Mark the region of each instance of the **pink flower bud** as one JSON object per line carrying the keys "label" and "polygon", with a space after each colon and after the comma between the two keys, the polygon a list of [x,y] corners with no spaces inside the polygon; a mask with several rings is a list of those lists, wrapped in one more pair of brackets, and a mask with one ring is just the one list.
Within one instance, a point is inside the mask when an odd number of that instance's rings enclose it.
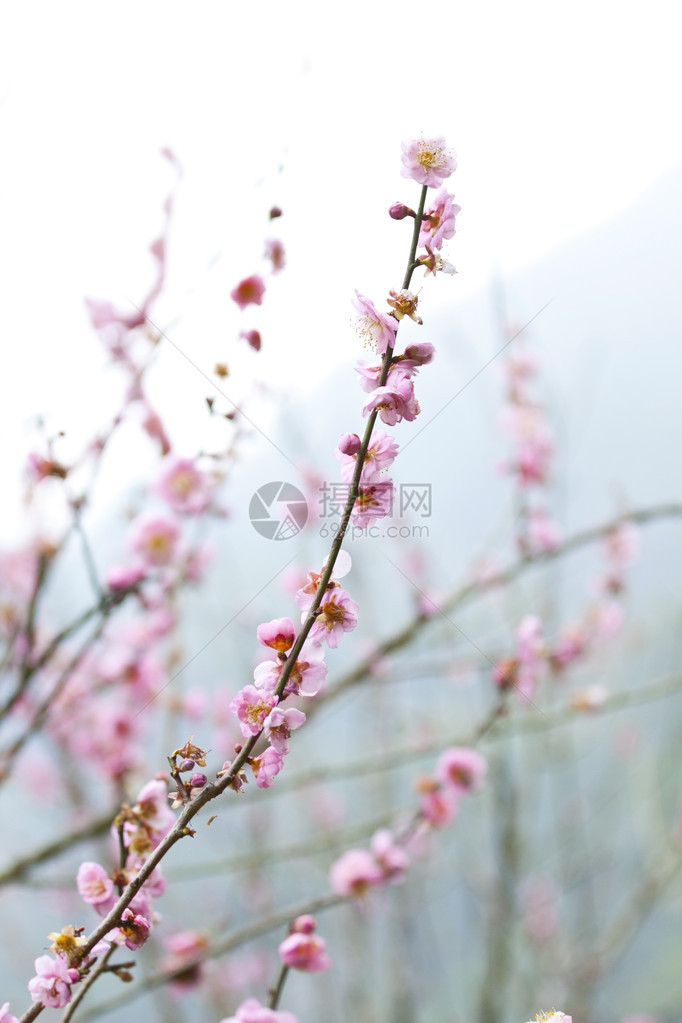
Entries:
{"label": "pink flower bud", "polygon": [[313,933],[316,927],[315,917],[310,914],[303,914],[296,918],[292,923],[290,928],[292,933],[311,934]]}
{"label": "pink flower bud", "polygon": [[358,435],[353,433],[346,433],[341,436],[338,445],[338,450],[343,454],[351,456],[356,455],[361,446],[361,441]]}
{"label": "pink flower bud", "polygon": [[416,216],[415,212],[404,204],[397,202],[392,204],[388,211],[391,218],[397,220],[402,220],[409,216],[414,217]]}

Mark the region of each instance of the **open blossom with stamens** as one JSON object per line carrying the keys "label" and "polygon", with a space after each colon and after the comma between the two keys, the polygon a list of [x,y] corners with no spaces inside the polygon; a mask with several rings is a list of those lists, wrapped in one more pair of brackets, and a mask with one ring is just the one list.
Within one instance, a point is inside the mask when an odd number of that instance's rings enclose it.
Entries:
{"label": "open blossom with stamens", "polygon": [[454,197],[442,188],[437,194],[433,204],[426,212],[422,224],[419,239],[419,246],[429,245],[434,252],[441,249],[443,241],[455,236],[455,218],[462,208],[454,202]]}
{"label": "open blossom with stamens", "polygon": [[273,785],[275,776],[282,770],[284,759],[283,754],[272,746],[269,746],[260,757],[250,759],[250,765],[253,771],[258,788],[268,788]]}
{"label": "open blossom with stamens", "polygon": [[444,138],[440,137],[427,138],[421,137],[417,139],[406,141],[401,144],[403,166],[401,170],[401,176],[415,180],[420,184],[435,187],[440,186],[443,180],[451,175],[456,170],[456,161],[454,153],[446,147]]}
{"label": "open blossom with stamens", "polygon": [[100,915],[105,915],[115,905],[114,885],[104,868],[93,862],[83,862],[79,868],[77,876],[77,887],[82,899],[94,907]]}
{"label": "open blossom with stamens", "polygon": [[[308,571],[306,582],[295,594],[295,602],[302,611],[309,611],[318,587],[327,564],[327,558],[320,572]],[[350,570],[352,563],[350,556],[346,551],[342,550],[338,553],[334,567],[334,579],[330,580],[327,586],[328,591],[340,585],[335,580],[345,576]]]}
{"label": "open blossom with stamens", "polygon": [[[358,605],[352,600],[347,592],[340,587],[336,587],[325,595],[319,609],[317,616],[309,634],[310,638],[316,641],[325,641],[330,648],[336,648],[344,633],[354,630],[357,626]],[[306,612],[304,612],[301,620],[305,620]]]}
{"label": "open blossom with stamens", "polygon": [[[381,472],[392,464],[397,455],[399,446],[395,439],[383,431],[379,430],[373,433],[365,458],[360,480],[362,486],[378,481],[377,478]],[[334,453],[337,460],[341,462],[341,478],[346,483],[350,483],[355,472],[356,460],[355,453],[348,455],[341,448],[341,442]]]}
{"label": "open blossom with stamens", "polygon": [[238,692],[229,705],[232,713],[238,718],[242,734],[246,737],[259,734],[263,727],[264,722],[269,713],[278,702],[278,697],[262,689],[258,689],[254,686],[248,685]]}
{"label": "open blossom with stamens", "polygon": [[365,416],[377,409],[384,424],[391,426],[402,420],[413,421],[419,413],[419,405],[414,395],[414,387],[407,375],[396,375],[396,380],[392,384],[376,388],[372,393],[369,400],[363,408],[362,412]]}
{"label": "open blossom with stamens", "polygon": [[131,950],[137,950],[145,944],[149,937],[151,930],[151,922],[144,916],[136,912],[129,906],[123,912],[121,919],[121,926],[108,933],[106,938],[119,945],[124,945]]}
{"label": "open blossom with stamens", "polygon": [[397,320],[393,317],[378,311],[371,301],[356,290],[353,303],[359,315],[358,322],[358,330],[365,344],[380,354],[384,354],[388,347],[393,347],[395,342],[395,335],[397,328]]}
{"label": "open blossom with stamens", "polygon": [[380,479],[359,487],[357,497],[351,515],[352,522],[357,527],[362,529],[375,519],[382,518],[391,514],[395,489],[390,479]]}
{"label": "open blossom with stamens", "polygon": [[395,317],[399,320],[407,316],[419,325],[423,325],[423,320],[418,316],[416,312],[419,297],[407,289],[403,289],[399,292],[392,290],[389,292],[388,305],[393,308]]}
{"label": "open blossom with stamens", "polygon": [[295,629],[293,623],[287,618],[279,618],[267,623],[263,623],[257,627],[257,637],[259,642],[263,645],[283,653],[289,650],[293,644],[295,639]]}
{"label": "open blossom with stamens", "polygon": [[266,718],[264,724],[264,732],[268,736],[271,746],[284,756],[289,752],[288,740],[292,731],[300,727],[305,723],[306,717],[304,712],[296,708],[287,708],[275,707]]}
{"label": "open blossom with stamens", "polygon": [[28,988],[33,1002],[41,1002],[48,1007],[61,1008],[67,1005],[71,998],[71,985],[79,980],[79,974],[77,969],[69,968],[66,958],[58,954],[53,960],[48,954],[35,959],[34,965],[37,975],[29,981]]}
{"label": "open blossom with stamens", "polygon": [[534,1021],[529,1021],[529,1023],[572,1023],[572,1017],[560,1011],[552,1009],[551,1012],[541,1012],[537,1014]]}
{"label": "open blossom with stamens", "polygon": [[426,269],[425,277],[432,273],[435,277],[438,272],[448,275],[453,275],[457,273],[456,268],[439,254],[434,252],[430,244],[425,245],[427,256],[420,258],[418,262]]}
{"label": "open blossom with stamens", "polygon": [[[328,670],[324,658],[324,647],[320,644],[308,640],[304,645],[285,685],[284,695],[298,695],[304,697],[312,697],[316,695],[326,680]],[[254,683],[256,687],[272,693],[277,687],[282,667],[282,661],[262,661],[254,670]]]}

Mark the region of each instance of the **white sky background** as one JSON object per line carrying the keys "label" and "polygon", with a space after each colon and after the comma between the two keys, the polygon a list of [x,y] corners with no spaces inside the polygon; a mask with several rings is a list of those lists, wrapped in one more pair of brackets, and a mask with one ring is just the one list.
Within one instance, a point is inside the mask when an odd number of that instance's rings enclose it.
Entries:
{"label": "white sky background", "polygon": [[[7,4],[0,26],[0,119],[3,153],[0,204],[0,306],[4,359],[0,397],[1,463],[6,495],[14,499],[25,425],[36,411],[47,412],[54,428],[99,424],[109,393],[116,394],[121,381],[105,365],[84,312],[83,296],[108,298],[123,308],[142,297],[153,276],[146,248],[160,228],[161,205],[173,177],[158,151],[169,145],[185,167],[170,242],[170,291],[157,311],[162,325],[182,316],[171,332],[174,341],[210,375],[214,362],[226,359],[234,372],[225,391],[240,391],[240,379],[254,371],[281,386],[310,383],[358,349],[349,324],[355,286],[379,302],[389,287],[400,286],[409,228],[389,221],[385,209],[397,198],[415,204],[419,186],[400,178],[400,140],[420,134],[443,134],[458,153],[459,169],[449,183],[463,209],[449,255],[460,273],[432,284],[433,302],[453,302],[618,212],[682,158],[679,107],[682,83],[674,5],[656,0],[644,6],[620,2],[402,3],[215,2],[80,2]],[[261,268],[263,238],[278,233],[287,247],[288,269],[271,283],[263,308],[240,314],[228,293],[240,278]],[[210,385],[177,356],[163,384],[182,415],[182,452],[190,454],[202,442],[189,415],[211,391]],[[257,356],[235,339],[240,328],[261,326],[265,349]],[[274,202],[284,207],[283,219],[268,226],[266,212]]]}

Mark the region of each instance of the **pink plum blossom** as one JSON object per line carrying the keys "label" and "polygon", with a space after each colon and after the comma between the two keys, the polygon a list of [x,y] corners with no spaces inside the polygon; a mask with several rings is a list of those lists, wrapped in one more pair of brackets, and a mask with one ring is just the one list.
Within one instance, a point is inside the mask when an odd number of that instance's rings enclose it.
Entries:
{"label": "pink plum blossom", "polygon": [[456,818],[459,808],[459,795],[452,786],[444,787],[433,783],[425,785],[420,801],[420,810],[423,817],[433,828],[440,828],[448,826]]}
{"label": "pink plum blossom", "polygon": [[[354,630],[357,626],[358,605],[352,600],[347,592],[339,586],[326,593],[308,637],[315,641],[325,640],[330,648],[336,648],[344,633]],[[303,613],[303,620],[307,616]]]}
{"label": "pink plum blossom", "polygon": [[356,372],[358,372],[361,378],[361,385],[364,391],[369,393],[373,391],[377,388],[381,373],[381,365],[369,366],[360,359],[356,367]]}
{"label": "pink plum blossom", "polygon": [[82,899],[87,903],[93,906],[100,915],[105,915],[115,904],[114,886],[106,871],[99,864],[87,861],[80,865],[77,875],[77,887]]}
{"label": "pink plum blossom", "polygon": [[371,482],[360,487],[358,493],[351,516],[353,524],[360,529],[364,528],[374,520],[391,514],[394,494],[394,487],[391,479],[384,479],[375,482]]}
{"label": "pink plum blossom", "polygon": [[254,274],[240,281],[231,292],[230,297],[242,310],[252,304],[261,305],[265,289],[265,283],[259,275]]}
{"label": "pink plum blossom", "polygon": [[[324,660],[324,646],[309,639],[304,645],[287,681],[283,695],[299,695],[305,697],[314,697],[326,681],[328,668]],[[264,661],[254,668],[254,683],[257,688],[272,692],[276,689],[282,667],[281,661]]]}
{"label": "pink plum blossom", "polygon": [[268,788],[273,785],[275,776],[282,770],[284,761],[283,754],[270,745],[259,757],[251,759],[250,764],[252,768],[258,788]]}
{"label": "pink plum blossom", "polygon": [[435,349],[432,343],[426,342],[421,342],[407,346],[404,352],[395,358],[392,370],[397,370],[402,373],[412,376],[416,374],[421,366],[425,365],[431,362],[435,354]]}
{"label": "pink plum blossom", "polygon": [[436,778],[445,786],[450,786],[460,795],[478,790],[481,786],[487,770],[487,764],[484,758],[472,749],[452,747],[442,753],[437,763],[435,774]]}
{"label": "pink plum blossom", "polygon": [[153,844],[154,848],[171,829],[175,822],[175,817],[167,804],[167,787],[165,781],[154,779],[144,785],[138,795],[134,810],[143,819]]}
{"label": "pink plum blossom", "polygon": [[255,999],[250,998],[240,1004],[236,1011],[236,1015],[223,1019],[219,1023],[300,1023],[295,1015],[287,1011],[269,1009],[264,1007]]}
{"label": "pink plum blossom", "polygon": [[129,543],[131,548],[142,560],[148,567],[163,567],[172,564],[178,556],[180,537],[180,526],[174,519],[150,513],[139,516],[131,525],[129,536]]}
{"label": "pink plum blossom", "polygon": [[[378,474],[391,465],[397,455],[399,446],[395,439],[382,430],[378,430],[373,433],[365,458],[360,480],[362,484],[368,484],[376,481]],[[341,477],[344,483],[351,483],[356,464],[356,451],[344,451],[341,446],[343,437],[334,453],[337,459],[341,464]]]}
{"label": "pink plum blossom", "polygon": [[131,950],[137,950],[145,944],[149,937],[151,930],[151,922],[144,916],[136,912],[130,906],[122,912],[120,927],[116,928],[107,935],[108,939],[119,945],[124,945]]}
{"label": "pink plum blossom", "polygon": [[293,644],[296,636],[294,625],[288,618],[279,618],[270,622],[259,625],[257,629],[257,638],[260,643],[277,651],[283,653],[289,650]]}
{"label": "pink plum blossom", "polygon": [[18,1018],[8,1012],[10,1004],[9,1002],[5,1002],[4,1004],[0,1006],[0,1023],[19,1023]]}
{"label": "pink plum blossom", "polygon": [[384,881],[384,872],[372,854],[366,850],[357,849],[346,852],[332,865],[330,872],[330,884],[333,891],[337,894],[345,896],[362,896],[370,887],[380,884]]}
{"label": "pink plum blossom", "polygon": [[48,1007],[61,1008],[68,1004],[71,998],[71,985],[79,980],[78,970],[74,968],[69,968],[66,958],[58,954],[53,960],[48,954],[35,959],[34,965],[37,975],[29,981],[28,988],[33,1002],[39,1002]]}
{"label": "pink plum blossom", "polygon": [[183,514],[199,514],[205,511],[210,505],[212,493],[212,484],[207,474],[199,469],[193,459],[167,456],[164,461],[161,473],[156,485],[156,491],[162,499],[166,501],[174,511]]}
{"label": "pink plum blossom", "polygon": [[443,137],[421,138],[406,141],[401,144],[403,166],[401,172],[403,177],[412,179],[423,185],[434,187],[440,186],[443,180],[450,176],[456,170],[456,161],[454,153],[446,147]]}
{"label": "pink plum blossom", "polygon": [[363,415],[367,416],[370,412],[377,410],[383,422],[388,425],[394,425],[402,420],[413,421],[419,413],[419,405],[414,396],[413,384],[407,375],[399,374],[390,385],[378,387],[371,393],[370,398],[362,410]]}
{"label": "pink plum blossom", "polygon": [[170,954],[161,962],[161,972],[175,975],[170,983],[173,990],[178,994],[196,986],[201,980],[202,973],[200,961],[208,944],[208,938],[203,932],[195,930],[186,930],[165,938],[163,944]]}
{"label": "pink plum blossom", "polygon": [[403,878],[409,866],[409,858],[404,849],[395,844],[394,838],[388,829],[380,829],[373,836],[370,847],[374,857],[383,874],[383,880],[387,882],[399,883]]}
{"label": "pink plum blossom", "polygon": [[321,972],[331,967],[331,960],[326,951],[326,945],[325,940],[313,933],[294,932],[282,941],[278,949],[279,955],[283,963],[290,968],[308,972]]}
{"label": "pink plum blossom", "polygon": [[357,324],[359,333],[365,345],[380,354],[384,354],[388,347],[394,347],[397,321],[394,317],[379,312],[370,300],[356,291],[353,303],[359,315]]}
{"label": "pink plum blossom", "polygon": [[305,713],[296,708],[283,709],[279,707],[275,707],[266,718],[264,724],[264,730],[273,748],[285,756],[289,751],[288,741],[292,731],[299,728],[305,723],[306,717]]}
{"label": "pink plum blossom", "polygon": [[242,734],[247,738],[253,735],[258,735],[262,730],[265,719],[278,702],[278,697],[262,689],[258,689],[254,686],[248,685],[238,692],[230,704],[230,710],[238,718]]}
{"label": "pink plum blossom", "polygon": [[442,247],[443,241],[452,238],[455,233],[455,217],[461,211],[461,207],[453,202],[454,197],[442,188],[435,197],[433,204],[426,212],[421,227],[418,245],[423,246],[428,243],[433,250],[438,250]]}

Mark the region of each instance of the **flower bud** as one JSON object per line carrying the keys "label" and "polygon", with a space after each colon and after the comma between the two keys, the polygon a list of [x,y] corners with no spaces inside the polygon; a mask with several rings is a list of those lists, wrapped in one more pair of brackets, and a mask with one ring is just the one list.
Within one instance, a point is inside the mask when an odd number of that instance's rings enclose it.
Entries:
{"label": "flower bud", "polygon": [[361,445],[361,441],[358,435],[353,433],[346,433],[341,436],[338,445],[338,450],[343,454],[351,456],[355,455],[360,449]]}
{"label": "flower bud", "polygon": [[289,930],[293,933],[312,934],[316,927],[315,917],[310,914],[304,914],[297,917],[292,923]]}
{"label": "flower bud", "polygon": [[189,758],[184,758],[178,766],[178,770],[181,774],[191,770],[196,766],[195,761]]}
{"label": "flower bud", "polygon": [[409,216],[415,217],[416,216],[415,212],[404,204],[397,202],[392,204],[388,211],[391,218],[397,220],[402,220]]}
{"label": "flower bud", "polygon": [[203,788],[207,782],[207,777],[204,773],[197,772],[191,776],[189,783],[192,788]]}

